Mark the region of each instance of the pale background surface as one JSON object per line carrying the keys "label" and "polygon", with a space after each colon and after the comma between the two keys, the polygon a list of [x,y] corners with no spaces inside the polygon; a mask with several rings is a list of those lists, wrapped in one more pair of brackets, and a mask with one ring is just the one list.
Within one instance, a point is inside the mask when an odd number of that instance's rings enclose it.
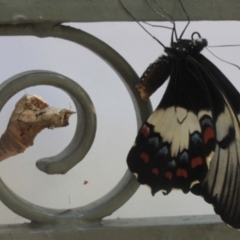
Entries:
{"label": "pale background surface", "polygon": [[[62,40],[49,38],[43,39],[32,37],[0,37],[0,44],[1,48],[0,63],[1,68],[0,77],[1,82],[16,74],[25,71],[38,69],[55,71],[75,80],[88,92],[96,108],[98,124],[97,134],[92,148],[83,161],[65,175],[49,176],[35,168],[35,162],[40,158],[57,154],[69,143],[74,133],[76,122],[76,116],[71,117],[70,125],[66,128],[51,130],[45,130],[36,138],[34,146],[28,149],[25,153],[9,159],[1,163],[0,176],[11,189],[25,199],[41,206],[55,208],[71,208],[84,205],[101,197],[116,185],[126,170],[126,156],[135,138],[136,132],[136,121],[132,104],[126,89],[112,69],[99,58],[81,46]],[[140,76],[148,65],[163,53],[163,48],[134,23],[87,23],[70,25],[91,33],[107,43],[122,55]],[[169,196],[164,196],[160,193],[152,197],[147,187],[140,187],[136,194],[120,209],[110,216],[111,218],[146,217],[182,215],[207,214],[213,213],[212,206],[205,203],[202,199],[191,194],[184,195],[180,192],[172,192]],[[209,45],[215,45],[240,43],[240,36],[239,31],[240,23],[234,22],[201,22],[197,23],[191,23],[185,35],[186,39],[190,37],[192,32],[197,31],[204,37],[208,39]],[[5,130],[9,117],[17,100],[25,93],[41,95],[52,106],[74,110],[74,106],[69,97],[63,92],[55,88],[42,86],[26,89],[10,100],[2,112],[0,118],[0,128],[1,134]],[[204,54],[221,69],[230,80],[240,89],[240,70],[220,61],[211,55],[205,49]],[[210,49],[220,57],[236,64],[240,64],[240,47]],[[27,220],[16,215],[0,203],[0,224],[24,222]],[[170,40],[170,31],[157,28],[149,28],[159,39],[168,45]],[[151,98],[154,109],[159,102],[165,87],[163,87]],[[178,30],[182,29],[184,23],[178,23]],[[86,186],[82,184],[85,180],[89,182]]]}

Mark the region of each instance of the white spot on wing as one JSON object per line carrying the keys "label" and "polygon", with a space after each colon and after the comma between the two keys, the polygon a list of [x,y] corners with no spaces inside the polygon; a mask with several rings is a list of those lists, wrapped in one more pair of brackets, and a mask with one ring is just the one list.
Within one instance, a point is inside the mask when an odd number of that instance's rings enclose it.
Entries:
{"label": "white spot on wing", "polygon": [[233,121],[231,117],[230,113],[227,107],[225,107],[224,112],[220,114],[218,118],[217,117],[216,126],[217,132],[216,130],[217,136],[217,140],[220,141],[228,134],[229,128],[230,127],[232,127],[232,121]]}
{"label": "white spot on wing", "polygon": [[155,126],[158,124],[160,118],[161,120],[163,115],[164,115],[165,111],[162,109],[160,109],[153,112],[153,113],[148,120],[148,122]]}
{"label": "white spot on wing", "polygon": [[206,158],[207,165],[208,169],[210,168],[210,164],[214,154],[213,150]]}
{"label": "white spot on wing", "polygon": [[207,115],[211,117],[212,119],[212,115],[211,111],[203,110],[201,111],[199,111],[198,115],[198,119],[202,119],[200,118],[203,117],[205,115]]}
{"label": "white spot on wing", "polygon": [[188,113],[186,109],[181,107],[176,107],[176,115],[179,122],[182,123],[187,116],[187,112]]}
{"label": "white spot on wing", "polygon": [[163,142],[171,143],[171,156],[176,157],[178,153],[184,150],[184,149],[188,149],[189,139],[189,134],[190,134],[196,131],[201,132],[201,129],[199,121],[199,116],[210,115],[209,111],[203,111],[199,112],[198,116],[192,112],[180,107],[174,108],[176,107],[170,107],[166,109],[158,109],[152,114],[148,120],[150,124],[154,125],[154,130],[160,134],[163,139]]}
{"label": "white spot on wing", "polygon": [[196,131],[201,132],[201,128],[199,123],[199,119],[197,117],[194,113],[190,112],[188,115],[187,119],[186,120],[186,127],[188,127],[190,134]]}
{"label": "white spot on wing", "polygon": [[133,174],[136,178],[137,180],[138,178],[138,174],[137,173],[133,173]]}
{"label": "white spot on wing", "polygon": [[197,181],[199,180],[197,180],[193,181],[190,185],[190,189],[195,185],[201,182]]}

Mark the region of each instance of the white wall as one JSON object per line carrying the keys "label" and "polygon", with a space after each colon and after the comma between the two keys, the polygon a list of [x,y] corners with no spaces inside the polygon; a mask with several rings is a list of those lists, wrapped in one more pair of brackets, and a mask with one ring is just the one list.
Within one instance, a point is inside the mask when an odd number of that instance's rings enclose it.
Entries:
{"label": "white wall", "polygon": [[[25,153],[11,158],[0,163],[0,175],[10,188],[22,197],[38,205],[54,208],[71,208],[84,205],[102,196],[115,186],[123,175],[126,169],[126,156],[135,138],[136,130],[136,122],[132,103],[126,90],[118,77],[108,65],[92,53],[80,46],[63,40],[49,38],[41,39],[34,37],[0,37],[1,50],[0,59],[0,81],[2,82],[12,76],[23,71],[39,69],[55,71],[75,80],[87,91],[95,105],[97,113],[98,125],[97,135],[92,148],[84,160],[65,175],[50,176],[39,171],[35,166],[35,162],[40,158],[57,154],[69,143],[74,133],[76,122],[76,116],[71,117],[70,126],[61,129],[49,130],[44,130],[36,139],[33,147],[29,148]],[[93,23],[89,24],[70,24],[84,30],[98,37],[110,45],[124,57],[136,71],[140,75],[150,63],[163,53],[163,48],[150,37],[135,23]],[[185,195],[181,192],[173,192],[166,197],[159,193],[153,198],[147,188],[143,186],[137,192],[124,206],[113,214],[110,218],[118,218],[181,215],[206,214],[213,213],[212,206],[205,203],[202,199],[191,194]],[[239,23],[233,22],[222,23],[218,22],[201,22],[197,23],[191,23],[185,35],[186,39],[190,37],[193,31],[199,31],[203,37],[208,39],[209,45],[214,45],[240,43]],[[11,99],[4,108],[0,117],[0,133],[5,130],[9,117],[17,100],[25,93],[41,95],[45,99],[53,106],[57,107],[74,109],[74,105],[65,93],[52,87],[41,86],[27,89]],[[205,50],[204,54],[216,64],[240,90],[240,70],[220,61],[211,55]],[[212,49],[217,55],[227,61],[240,64],[240,47]],[[27,220],[16,215],[0,203],[0,224],[23,222]],[[159,28],[149,28],[158,38],[167,45],[170,41],[170,31]],[[158,104],[164,90],[164,86],[151,98],[154,108]],[[181,30],[184,24],[179,23],[177,28]],[[88,181],[88,185],[83,185],[84,180]]]}

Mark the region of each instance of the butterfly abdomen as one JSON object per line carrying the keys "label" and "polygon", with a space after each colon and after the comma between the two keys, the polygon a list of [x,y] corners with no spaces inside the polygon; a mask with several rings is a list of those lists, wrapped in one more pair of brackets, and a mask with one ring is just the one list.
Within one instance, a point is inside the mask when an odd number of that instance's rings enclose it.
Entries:
{"label": "butterfly abdomen", "polygon": [[139,92],[141,97],[143,100],[147,100],[169,77],[171,72],[171,62],[169,58],[165,56],[162,56],[157,59],[154,63],[150,64],[140,79],[139,84],[136,86]]}

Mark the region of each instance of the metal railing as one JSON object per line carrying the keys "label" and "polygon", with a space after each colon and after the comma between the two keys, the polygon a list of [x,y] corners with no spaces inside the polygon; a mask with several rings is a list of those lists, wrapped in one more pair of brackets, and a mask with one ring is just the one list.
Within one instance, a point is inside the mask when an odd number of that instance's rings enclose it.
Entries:
{"label": "metal railing", "polygon": [[[218,218],[213,216],[157,218],[149,219],[101,220],[119,208],[132,197],[139,185],[128,170],[118,184],[103,197],[85,206],[72,209],[60,210],[41,207],[26,201],[13,192],[4,182],[0,179],[0,199],[6,206],[17,214],[31,220],[30,224],[0,226],[0,239],[122,239],[171,239],[209,239],[224,239],[228,238],[235,239],[239,238],[237,231],[227,228]],[[83,31],[74,28],[60,25],[64,22],[113,21],[126,21],[131,20],[117,0],[107,1],[100,0],[86,1],[72,0],[40,1],[23,1],[15,0],[7,2],[0,0],[0,36],[23,36],[52,37],[59,38],[74,42],[87,48],[107,62],[120,77],[128,90],[135,108],[138,125],[142,123],[152,111],[150,102],[142,102],[134,86],[139,78],[131,67],[114,49],[95,37]],[[78,120],[75,134],[71,142],[61,153],[54,157],[41,159],[37,163],[37,167],[48,174],[65,173],[82,160],[90,148],[94,139],[96,128],[96,118],[93,104],[89,96],[80,85],[63,75],[48,71],[30,71],[14,76],[0,85],[0,110],[13,95],[25,88],[38,85],[50,85],[61,89],[67,93],[76,105]],[[218,11],[210,11],[217,6],[208,0],[200,1],[192,1],[188,0],[185,4],[190,8],[194,9],[191,16],[191,20],[240,20],[239,7],[236,0],[226,1],[218,1]],[[147,9],[145,1],[126,1],[133,13],[139,20],[156,20],[156,15]],[[164,1],[169,9],[173,9],[176,20],[186,19],[182,11],[176,11],[173,1]],[[229,11],[220,11],[227,5]]]}

